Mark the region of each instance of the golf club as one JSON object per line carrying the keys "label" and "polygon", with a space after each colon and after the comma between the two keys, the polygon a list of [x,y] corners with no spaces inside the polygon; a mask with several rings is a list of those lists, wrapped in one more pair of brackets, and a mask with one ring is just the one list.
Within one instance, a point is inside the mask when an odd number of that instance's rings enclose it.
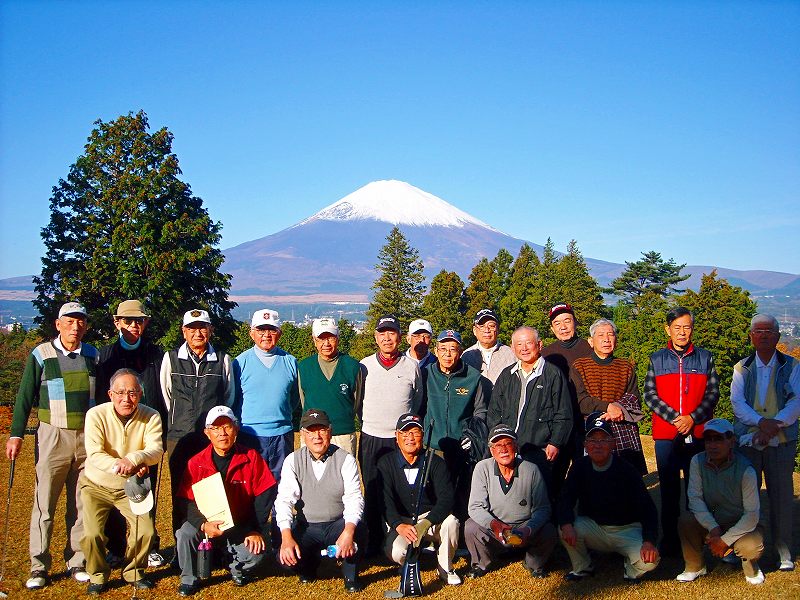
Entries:
{"label": "golf club", "polygon": [[[132,583],[133,592],[132,593],[131,600],[142,600],[136,595],[137,589],[136,585],[138,581],[139,568],[138,563],[134,565],[134,580]],[[139,515],[137,514],[135,518],[135,527],[134,550],[134,561],[136,561],[138,556],[138,545],[139,541],[138,536],[138,527]]]}
{"label": "golf club", "polygon": [[[10,512],[11,496],[15,470],[16,458],[13,458],[10,463],[9,480],[8,486],[3,539],[2,558],[2,565],[0,568],[0,582],[4,581],[7,555],[9,528]],[[8,594],[4,592],[0,591],[0,598],[7,598]]]}

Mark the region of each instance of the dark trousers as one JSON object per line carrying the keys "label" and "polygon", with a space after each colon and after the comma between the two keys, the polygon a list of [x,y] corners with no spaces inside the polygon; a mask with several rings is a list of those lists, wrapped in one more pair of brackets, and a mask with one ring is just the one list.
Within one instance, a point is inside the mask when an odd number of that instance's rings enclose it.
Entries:
{"label": "dark trousers", "polygon": [[[497,557],[500,552],[509,548],[497,540],[493,533],[490,529],[483,527],[470,518],[465,525],[465,541],[470,554],[470,563],[472,567],[478,567],[485,571]],[[524,561],[526,567],[530,570],[539,570],[544,567],[556,544],[558,537],[553,523],[547,522],[531,535],[529,539]]]}
{"label": "dark trousers", "polygon": [[378,554],[382,551],[383,541],[386,531],[384,521],[383,492],[381,488],[377,466],[377,462],[383,455],[393,451],[396,447],[396,442],[394,438],[379,438],[361,432],[358,453],[358,457],[365,493],[365,499],[364,520],[368,529],[368,540],[367,551],[368,555]]}
{"label": "dark trousers", "polygon": [[[314,578],[322,558],[320,552],[329,545],[334,545],[344,530],[345,524],[344,517],[331,522],[317,523],[298,522],[293,526],[292,533],[295,540],[300,547],[301,558],[296,568],[298,572]],[[366,533],[363,521],[356,526],[355,541],[358,546],[356,554],[342,561],[342,575],[347,580],[356,579],[358,563],[363,553],[363,549],[366,542]]]}
{"label": "dark trousers", "polygon": [[[678,519],[681,512],[680,502],[681,492],[681,473],[684,479],[684,490],[688,490],[689,474],[689,465],[692,457],[705,449],[702,440],[695,439],[692,443],[686,445],[683,441],[663,440],[655,440],[655,448],[661,503],[661,518],[662,546],[670,546],[673,551],[681,546],[678,534]],[[684,508],[688,510],[688,496]],[[684,447],[675,447],[679,442]]]}

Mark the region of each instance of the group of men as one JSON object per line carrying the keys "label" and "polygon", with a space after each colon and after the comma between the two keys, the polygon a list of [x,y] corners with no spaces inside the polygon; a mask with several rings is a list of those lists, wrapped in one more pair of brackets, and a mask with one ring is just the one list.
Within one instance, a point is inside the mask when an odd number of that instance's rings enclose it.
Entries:
{"label": "group of men", "polygon": [[[30,533],[31,576],[25,585],[32,590],[47,586],[53,565],[49,547],[56,501],[67,487],[67,569],[95,595],[106,591],[114,557],[120,557],[123,579],[142,589],[154,586],[143,567],[162,564],[153,502],[141,501],[158,489],[158,466],[166,449],[171,482],[174,565],[181,570],[180,596],[192,596],[202,585],[197,544],[205,541],[226,559],[234,584],[246,586],[260,562],[271,553],[302,582],[314,581],[322,552],[339,558],[346,591],[359,591],[358,566],[363,557],[380,554],[402,564],[410,545],[435,542],[439,576],[449,586],[462,583],[452,564],[461,539],[470,553],[468,577],[481,577],[505,550],[525,550],[524,564],[533,577],[546,577],[545,565],[559,537],[573,565],[566,579],[578,582],[594,573],[589,548],[624,555],[624,579],[635,582],[657,566],[662,555],[682,553],[687,567],[677,580],[689,582],[706,573],[702,545],[726,560],[735,552],[750,583],[762,583],[758,491],[763,471],[770,501],[770,524],[780,570],[791,570],[791,480],[800,412],[800,364],[777,350],[778,324],[772,316],[755,315],[749,333],[756,353],[736,364],[731,391],[736,424],[712,417],[720,393],[712,354],[692,344],[693,314],[678,306],[666,318],[667,347],[651,355],[643,400],[651,410],[662,505],[660,545],[657,511],[641,479],[647,471],[637,424],[644,417],[633,363],[614,355],[618,331],[612,320],[599,319],[589,327],[589,341],[579,338],[574,310],[566,303],[554,305],[548,314],[556,341],[544,348],[538,330],[523,325],[512,332],[510,348],[499,341],[499,318],[490,308],[479,311],[472,322],[476,344],[464,350],[460,332],[446,329],[435,336],[428,320],[413,320],[406,335],[409,349],[401,354],[401,325],[392,314],[377,319],[374,335],[377,351],[359,362],[339,351],[339,328],[334,318],[315,318],[311,328],[316,354],[299,361],[280,348],[281,320],[273,309],[256,310],[251,320],[252,347],[233,359],[210,344],[214,328],[207,310],[186,311],[181,325],[185,344],[164,354],[144,336],[150,318],[139,300],[125,300],[112,313],[120,338],[100,351],[80,341],[88,328],[86,309],[74,301],[62,306],[55,324],[59,335],[32,351],[21,382],[6,452],[9,459],[18,457],[29,412],[38,407],[36,486]],[[196,503],[195,485],[220,473],[232,520],[207,519]],[[423,431],[430,440],[430,477],[422,487]],[[294,448],[293,414],[302,406],[299,449]],[[681,515],[681,471],[688,505]],[[125,549],[125,520],[134,533]]]}

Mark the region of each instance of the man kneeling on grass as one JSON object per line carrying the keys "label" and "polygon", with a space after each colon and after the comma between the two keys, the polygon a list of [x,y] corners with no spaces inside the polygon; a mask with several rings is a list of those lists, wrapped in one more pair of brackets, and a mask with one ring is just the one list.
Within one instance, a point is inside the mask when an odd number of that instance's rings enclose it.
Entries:
{"label": "man kneeling on grass", "polygon": [[658,533],[658,516],[656,508],[636,468],[613,453],[615,438],[610,422],[602,419],[602,412],[598,411],[589,415],[586,421],[586,434],[584,446],[588,455],[574,463],[568,475],[557,506],[557,514],[563,544],[571,560],[572,570],[564,576],[567,581],[579,581],[592,575],[594,571],[588,549],[622,554],[624,558],[624,580],[635,584],[646,573],[655,569],[661,559],[655,544]]}
{"label": "man kneeling on grass", "polygon": [[504,424],[498,424],[490,431],[488,439],[491,457],[478,462],[473,473],[469,505],[469,517],[465,526],[465,541],[470,554],[471,569],[468,574],[471,579],[483,576],[497,555],[503,550],[526,549],[524,565],[534,578],[546,578],[544,567],[556,543],[557,537],[555,529],[550,522],[551,510],[546,486],[539,468],[531,462],[523,460],[517,456],[518,447],[516,434],[512,428]]}
{"label": "man kneeling on grass", "polygon": [[[215,547],[226,552],[230,560],[228,567],[234,584],[240,587],[249,583],[253,570],[264,560],[266,545],[265,536],[268,526],[268,519],[278,489],[268,465],[257,451],[236,443],[239,427],[238,420],[228,406],[216,406],[207,411],[204,432],[211,444],[189,460],[175,501],[182,503],[181,512],[187,514],[187,519],[176,532],[176,549],[181,572],[181,581],[178,590],[180,596],[190,596],[198,591],[197,549],[204,536]],[[224,530],[220,528],[224,521],[206,518],[197,506],[192,485],[220,473],[234,525]]]}
{"label": "man kneeling on grass", "polygon": [[722,558],[732,553],[741,559],[746,581],[755,586],[766,580],[757,562],[764,550],[762,530],[758,523],[760,511],[759,494],[755,470],[746,458],[733,450],[735,441],[733,425],[725,419],[715,418],[705,423],[704,432],[705,451],[693,456],[690,465],[690,478],[688,487],[689,511],[679,518],[678,528],[686,570],[677,576],[678,581],[691,582],[708,572],[704,563],[703,544],[707,544],[713,555]]}

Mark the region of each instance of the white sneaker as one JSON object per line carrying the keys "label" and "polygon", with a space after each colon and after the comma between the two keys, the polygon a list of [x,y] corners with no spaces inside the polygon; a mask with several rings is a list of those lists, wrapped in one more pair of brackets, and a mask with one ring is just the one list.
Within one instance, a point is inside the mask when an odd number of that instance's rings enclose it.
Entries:
{"label": "white sneaker", "polygon": [[73,567],[69,569],[70,576],[76,581],[82,583],[86,583],[90,581],[90,577],[83,567]]}
{"label": "white sneaker", "polygon": [[41,589],[47,586],[48,580],[47,573],[44,571],[33,571],[30,578],[26,581],[25,586],[28,589],[34,590]]}
{"label": "white sneaker", "polygon": [[765,579],[764,573],[760,570],[753,576],[745,576],[747,583],[754,585],[758,585],[764,583]]}
{"label": "white sneaker", "polygon": [[793,571],[795,568],[794,562],[791,560],[786,559],[788,560],[781,560],[778,568],[779,568],[780,571]]}
{"label": "white sneaker", "polygon": [[676,578],[677,581],[682,582],[691,582],[695,580],[699,577],[707,574],[707,570],[705,566],[698,571],[685,571],[679,574]]}
{"label": "white sneaker", "polygon": [[148,554],[148,567],[159,567],[163,566],[168,563],[164,558],[158,551],[153,551]]}
{"label": "white sneaker", "polygon": [[444,581],[449,585],[460,585],[462,582],[462,580],[458,574],[453,569],[445,573],[440,571],[440,578]]}

